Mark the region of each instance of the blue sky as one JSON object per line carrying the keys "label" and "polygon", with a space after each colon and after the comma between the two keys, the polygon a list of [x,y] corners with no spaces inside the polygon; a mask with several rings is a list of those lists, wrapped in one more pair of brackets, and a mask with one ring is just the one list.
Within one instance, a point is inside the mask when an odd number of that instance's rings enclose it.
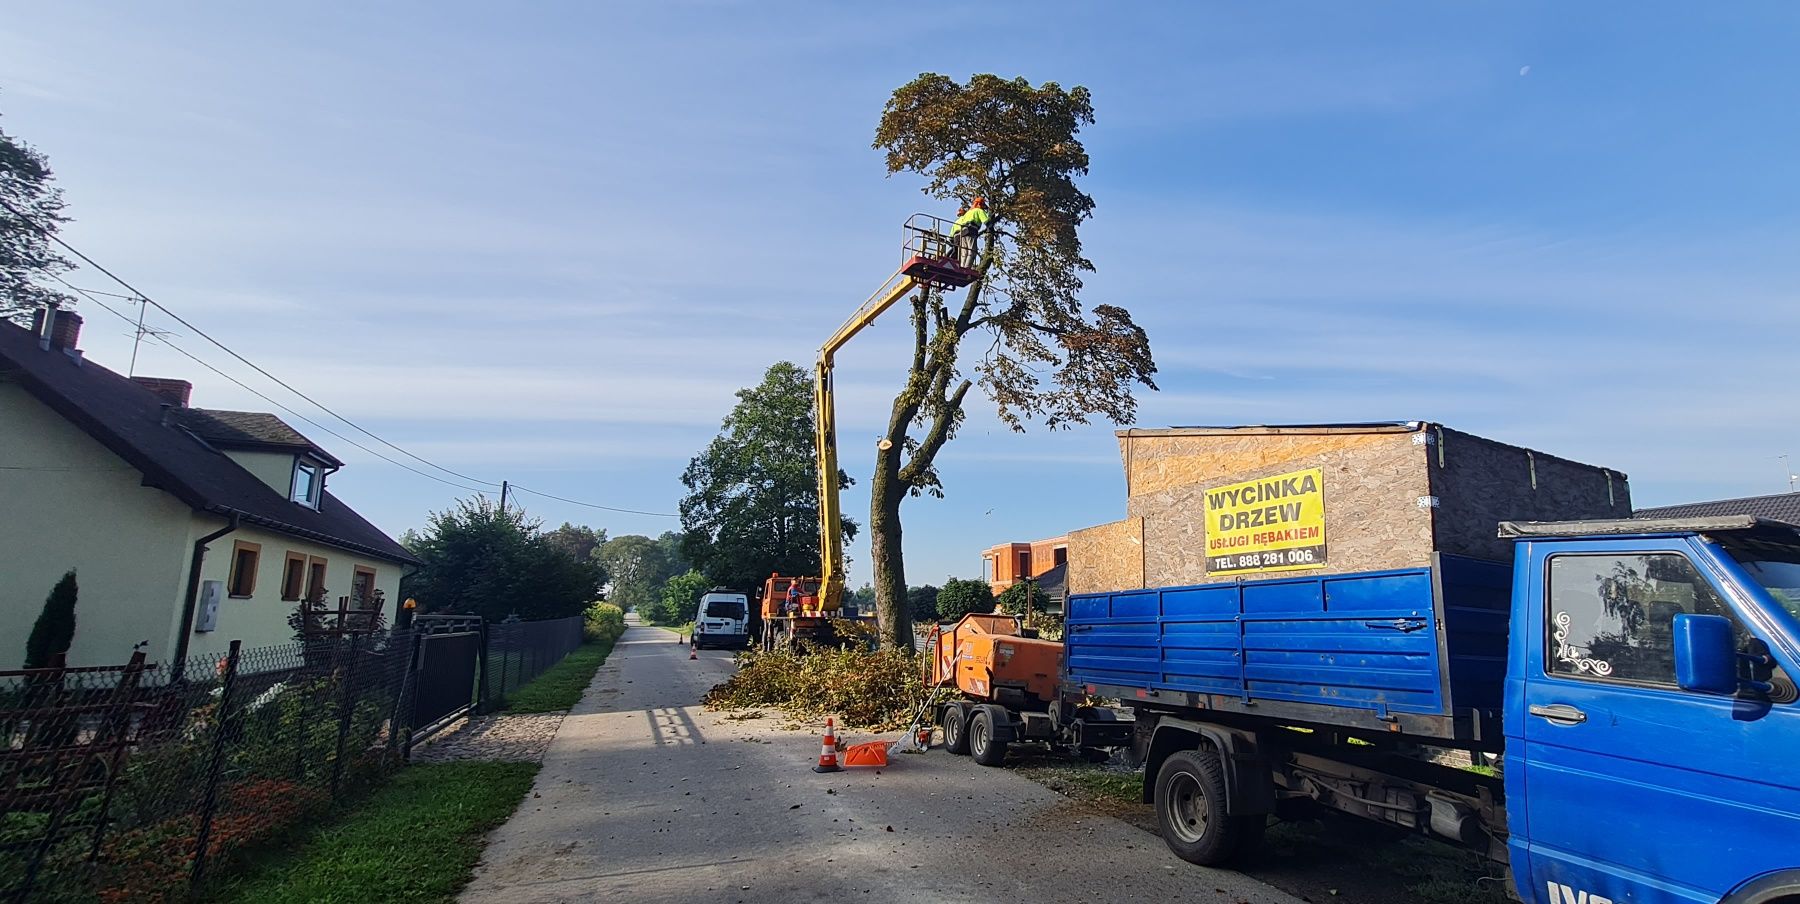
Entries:
{"label": "blue sky", "polygon": [[[988,72],[1090,87],[1099,121],[1083,136],[1093,160],[1087,303],[1124,304],[1149,331],[1164,391],[1143,395],[1138,425],[1427,419],[1629,473],[1639,505],[1784,491],[1781,453],[1800,455],[1800,406],[1792,375],[1800,186],[1800,10],[1785,4],[904,4],[715,2],[615,4],[11,4],[0,20],[0,125],[49,153],[75,217],[66,238],[245,355],[389,439],[458,471],[619,507],[674,512],[683,465],[713,435],[739,389],[779,357],[809,363],[817,345],[895,266],[902,218],[930,206],[911,177],[887,178],[869,139],[886,94],[921,71]],[[907,503],[907,555],[913,584],[978,573],[981,548],[1113,520],[1124,511],[1113,425],[1011,435],[976,401],[963,436],[940,458],[949,498]],[[866,485],[874,437],[905,366],[906,318],[877,324],[839,359],[845,467]],[[395,534],[460,494],[295,424],[351,463],[332,488]],[[193,379],[199,406],[270,407],[166,350],[146,344],[137,372]],[[675,520],[612,514],[526,497],[533,514],[634,533],[672,529]],[[131,351],[124,325],[87,304],[89,355],[123,371]],[[174,340],[232,374],[242,370],[179,329]],[[866,544],[855,544],[851,582],[868,579]],[[866,520],[867,495],[850,489],[845,510]],[[112,290],[100,274],[79,273],[75,284]]]}

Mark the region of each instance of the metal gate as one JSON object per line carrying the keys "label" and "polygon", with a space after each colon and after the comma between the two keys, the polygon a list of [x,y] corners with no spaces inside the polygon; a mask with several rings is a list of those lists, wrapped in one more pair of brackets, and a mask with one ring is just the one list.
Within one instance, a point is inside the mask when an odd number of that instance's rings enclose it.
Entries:
{"label": "metal gate", "polygon": [[453,616],[420,616],[416,621],[416,674],[413,703],[413,730],[408,746],[423,740],[473,713],[478,701],[478,678],[483,673],[484,646],[484,625],[479,617]]}

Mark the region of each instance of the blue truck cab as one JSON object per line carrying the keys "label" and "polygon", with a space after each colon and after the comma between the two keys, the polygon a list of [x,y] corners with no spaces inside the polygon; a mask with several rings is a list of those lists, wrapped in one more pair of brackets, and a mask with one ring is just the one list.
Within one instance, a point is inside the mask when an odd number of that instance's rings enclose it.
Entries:
{"label": "blue truck cab", "polygon": [[[1800,526],[1735,517],[1501,524],[1501,535],[1515,540],[1513,567],[1440,555],[1427,568],[1248,580],[1070,596],[1063,680],[1070,693],[1117,698],[1134,711],[1135,752],[1145,763],[1145,792],[1170,850],[1195,863],[1226,863],[1254,847],[1269,816],[1326,808],[1466,845],[1509,873],[1517,897],[1530,904],[1657,902],[1800,903],[1800,545]],[[1502,758],[1499,779],[1420,756],[1420,750],[1459,750]]]}
{"label": "blue truck cab", "polygon": [[1800,674],[1800,536],[1793,527],[1743,518],[1504,525],[1503,533],[1517,538],[1510,646],[1504,712],[1510,861],[1522,898],[1546,902],[1756,902],[1800,900],[1800,714],[1793,677]]}

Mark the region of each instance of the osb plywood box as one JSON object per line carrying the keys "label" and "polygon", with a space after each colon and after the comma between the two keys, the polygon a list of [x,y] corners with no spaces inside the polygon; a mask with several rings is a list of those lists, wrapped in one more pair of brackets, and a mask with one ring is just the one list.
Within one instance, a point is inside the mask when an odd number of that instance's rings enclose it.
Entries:
{"label": "osb plywood box", "polygon": [[1498,521],[1628,517],[1631,511],[1627,476],[1615,470],[1583,464],[1423,422],[1377,424],[1136,429],[1118,432],[1128,491],[1127,519],[1071,533],[1069,540],[1069,592],[1086,593],[1137,587],[1165,587],[1294,573],[1336,573],[1428,566],[1437,552],[1497,561],[1510,558],[1510,545],[1496,536]]}

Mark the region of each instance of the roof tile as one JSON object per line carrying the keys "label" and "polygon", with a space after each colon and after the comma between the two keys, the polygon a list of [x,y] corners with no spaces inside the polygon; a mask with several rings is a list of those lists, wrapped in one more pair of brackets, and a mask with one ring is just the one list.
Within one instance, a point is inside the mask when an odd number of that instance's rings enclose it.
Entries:
{"label": "roof tile", "polygon": [[1747,497],[1638,509],[1634,514],[1635,518],[1703,517],[1725,515],[1748,515],[1800,525],[1800,493],[1786,493],[1763,496]]}

